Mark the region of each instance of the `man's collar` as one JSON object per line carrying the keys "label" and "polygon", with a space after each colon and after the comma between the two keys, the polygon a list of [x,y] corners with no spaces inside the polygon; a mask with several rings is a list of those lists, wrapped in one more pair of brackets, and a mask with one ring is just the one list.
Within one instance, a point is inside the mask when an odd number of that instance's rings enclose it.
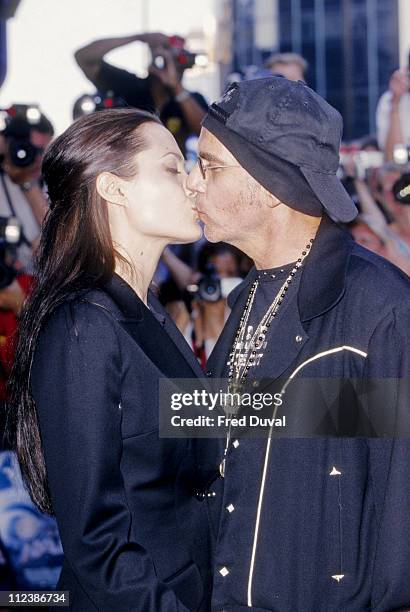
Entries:
{"label": "man's collar", "polygon": [[[354,242],[348,231],[340,227],[325,214],[322,218],[311,250],[303,265],[298,295],[298,308],[301,322],[306,321],[321,315],[335,305],[341,298],[345,289],[345,280],[349,258]],[[243,291],[247,290],[256,278],[257,273],[254,266],[242,283],[229,294],[228,305],[232,308]]]}
{"label": "man's collar", "polygon": [[302,272],[298,296],[298,307],[301,321],[307,321],[323,314],[335,305],[341,298],[345,290],[346,276],[351,252],[354,245],[354,240],[348,231],[331,220],[325,213],[320,223],[317,234]]}

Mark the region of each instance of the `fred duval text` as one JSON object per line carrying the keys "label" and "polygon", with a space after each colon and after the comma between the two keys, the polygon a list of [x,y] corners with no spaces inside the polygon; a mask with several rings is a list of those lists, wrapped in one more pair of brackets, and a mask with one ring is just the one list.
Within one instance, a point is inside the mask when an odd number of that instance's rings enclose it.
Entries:
{"label": "fred duval text", "polygon": [[286,416],[284,415],[280,418],[274,418],[260,417],[257,415],[245,415],[241,417],[233,417],[225,415],[218,415],[217,417],[205,416],[201,415],[193,418],[185,418],[178,415],[173,415],[171,418],[171,425],[174,427],[227,427],[231,426],[235,428],[262,427],[286,427]]}

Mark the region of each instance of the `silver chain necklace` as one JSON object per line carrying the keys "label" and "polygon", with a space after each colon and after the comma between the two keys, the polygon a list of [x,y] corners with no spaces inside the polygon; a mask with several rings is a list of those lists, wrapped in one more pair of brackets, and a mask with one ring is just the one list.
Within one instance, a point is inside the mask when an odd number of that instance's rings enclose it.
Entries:
{"label": "silver chain necklace", "polygon": [[[229,365],[228,382],[228,392],[232,398],[230,413],[235,412],[239,405],[235,401],[235,395],[239,394],[243,388],[250,368],[255,365],[256,353],[263,345],[270,326],[277,314],[292,281],[309,252],[314,239],[312,238],[305,248],[272,302],[263,316],[246,347],[245,340],[247,325],[252,308],[259,281],[255,280],[251,287],[245,307],[235,337],[227,365]],[[220,474],[224,478],[226,458],[231,436],[231,424],[229,424],[223,458],[219,467]],[[245,356],[241,352],[246,348]]]}

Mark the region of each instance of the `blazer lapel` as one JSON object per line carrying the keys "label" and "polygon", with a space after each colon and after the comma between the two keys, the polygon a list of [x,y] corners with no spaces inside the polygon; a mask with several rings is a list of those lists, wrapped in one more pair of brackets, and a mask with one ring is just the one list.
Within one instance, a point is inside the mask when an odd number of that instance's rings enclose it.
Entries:
{"label": "blazer lapel", "polygon": [[137,343],[147,356],[167,378],[197,378],[197,374],[174,343],[168,334],[152,314],[150,316],[144,315],[142,321],[123,319],[120,323],[122,326]]}
{"label": "blazer lapel", "polygon": [[192,369],[193,369],[197,377],[204,377],[205,374],[188,343],[183,336],[168,313],[153,293],[150,293],[150,301],[154,306],[155,310],[160,313],[165,317],[165,328],[170,337],[173,341],[175,345],[187,361]]}
{"label": "blazer lapel", "polygon": [[[122,314],[119,322],[124,329],[135,341],[149,358],[167,378],[197,378],[198,374],[192,362],[189,362],[156,318],[144,304],[130,286],[118,275],[114,275],[110,281],[101,288],[116,303]],[[186,342],[182,337],[180,342]]]}

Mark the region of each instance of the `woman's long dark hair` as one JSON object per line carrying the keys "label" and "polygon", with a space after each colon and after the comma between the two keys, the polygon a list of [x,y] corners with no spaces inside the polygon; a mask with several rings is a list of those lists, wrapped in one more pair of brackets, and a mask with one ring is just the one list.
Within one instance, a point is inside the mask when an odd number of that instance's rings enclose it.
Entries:
{"label": "woman's long dark hair", "polygon": [[17,453],[24,482],[35,505],[43,512],[53,513],[47,482],[46,471],[36,410],[30,387],[30,375],[37,339],[42,326],[53,311],[73,292],[95,286],[108,281],[114,273],[116,259],[124,259],[114,248],[110,232],[107,205],[96,190],[96,178],[102,171],[110,172],[124,179],[130,179],[137,174],[135,155],[147,146],[140,128],[148,122],[160,123],[156,117],[142,111],[127,108],[102,111],[83,117],[73,124],[50,145],[43,162],[43,176],[48,189],[49,209],[43,225],[40,244],[36,261],[36,284],[24,307],[19,327],[19,335],[14,364],[9,384],[10,400],[7,415],[7,433],[11,447]]}

